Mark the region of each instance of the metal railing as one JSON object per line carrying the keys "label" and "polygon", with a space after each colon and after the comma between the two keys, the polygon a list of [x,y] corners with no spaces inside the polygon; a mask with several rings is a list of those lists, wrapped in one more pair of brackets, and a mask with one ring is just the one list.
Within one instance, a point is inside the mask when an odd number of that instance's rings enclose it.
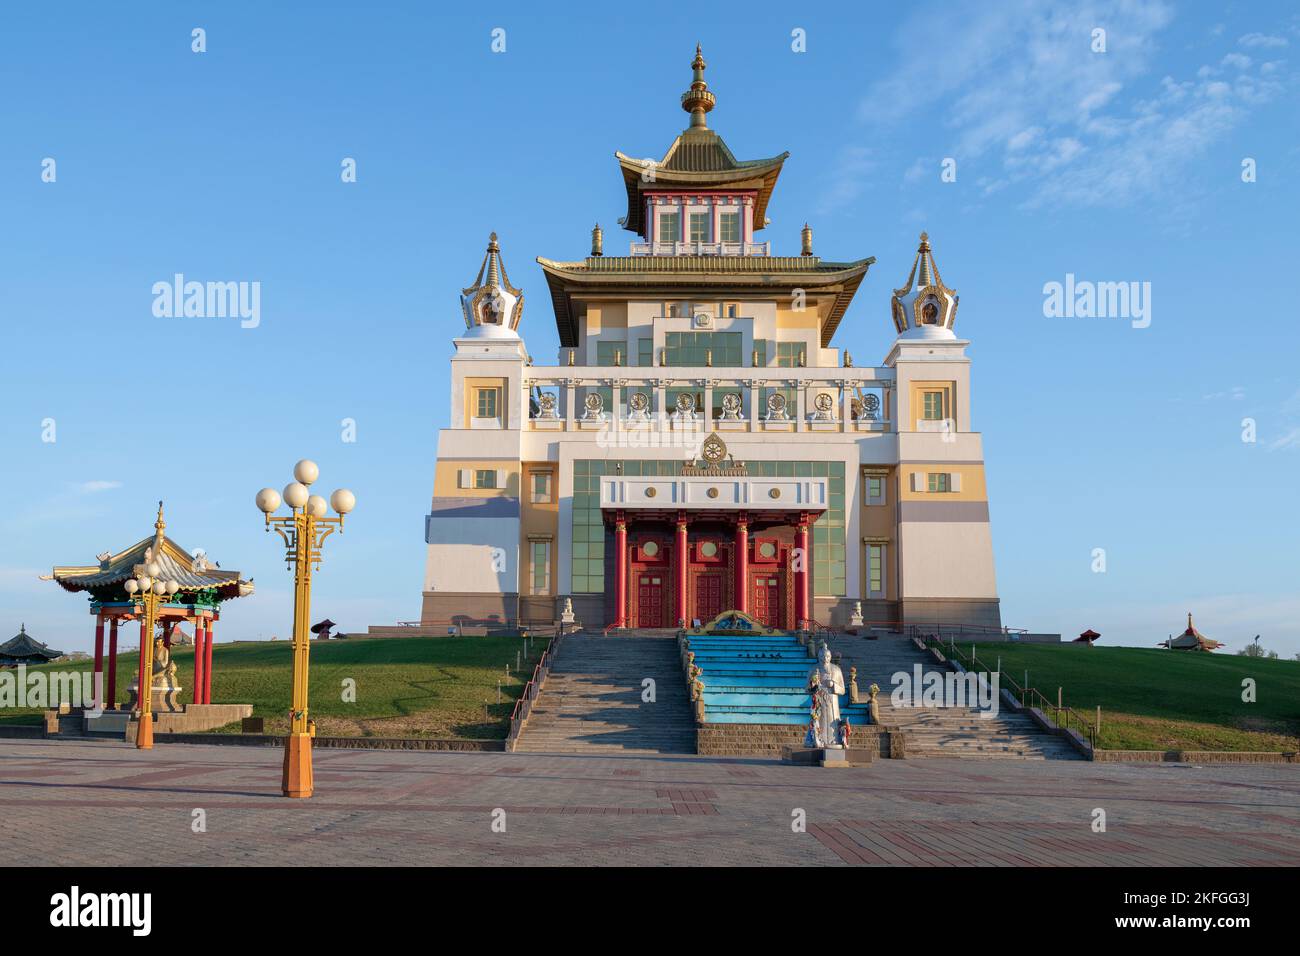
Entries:
{"label": "metal railing", "polygon": [[562,626],[549,642],[513,708],[509,720],[510,725],[505,744],[506,751],[510,752],[514,750],[518,736],[522,731],[531,712],[532,706],[542,690],[550,669],[551,663],[565,632]]}
{"label": "metal railing", "polygon": [[1073,731],[1087,741],[1091,749],[1096,750],[1098,735],[1098,725],[1074,709],[1064,705],[1062,692],[1058,687],[1058,700],[1054,703],[1035,688],[1020,683],[1000,669],[979,659],[974,644],[970,646],[969,655],[963,652],[952,638],[946,643],[931,634],[922,639],[925,647],[936,649],[949,658],[958,662],[969,671],[977,673],[982,672],[999,675],[999,686],[1008,685],[1013,697],[1017,698],[1021,707],[1033,707],[1051,718],[1056,727]]}

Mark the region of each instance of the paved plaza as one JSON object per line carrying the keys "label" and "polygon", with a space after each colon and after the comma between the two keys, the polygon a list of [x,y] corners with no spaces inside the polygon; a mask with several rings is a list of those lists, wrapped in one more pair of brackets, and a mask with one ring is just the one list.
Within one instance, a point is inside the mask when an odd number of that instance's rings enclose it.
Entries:
{"label": "paved plaza", "polygon": [[[0,740],[0,865],[649,865],[1120,865],[1295,865],[1300,863],[1300,770],[1290,765],[1219,766],[1123,765],[1056,761],[884,760],[866,768],[831,770],[736,758],[316,750],[316,797],[300,802],[279,796],[280,749],[171,744],[143,753],[124,743]],[[1095,809],[1106,811],[1106,833],[1092,831]],[[804,833],[792,828],[798,810],[807,815]],[[193,832],[195,819],[205,822],[207,832]]]}

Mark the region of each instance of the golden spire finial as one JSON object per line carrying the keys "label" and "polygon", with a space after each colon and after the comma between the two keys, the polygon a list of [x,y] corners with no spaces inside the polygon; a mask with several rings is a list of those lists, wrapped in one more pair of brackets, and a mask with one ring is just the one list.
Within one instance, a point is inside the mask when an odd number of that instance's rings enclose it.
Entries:
{"label": "golden spire finial", "polygon": [[920,244],[918,250],[920,252],[930,251],[928,236],[928,232],[922,231],[920,235]]}
{"label": "golden spire finial", "polygon": [[157,532],[161,532],[166,527],[163,514],[163,502],[160,500],[158,504],[158,509],[156,521],[154,527]]}
{"label": "golden spire finial", "polygon": [[688,91],[681,95],[682,108],[691,114],[690,127],[707,128],[705,116],[715,105],[715,96],[707,89],[707,83],[704,79],[704,71],[707,65],[702,55],[701,45],[697,43],[696,53],[691,65],[693,70],[693,80]]}
{"label": "golden spire finial", "polygon": [[1188,630],[1190,631],[1194,629],[1193,626],[1192,613],[1188,611]]}

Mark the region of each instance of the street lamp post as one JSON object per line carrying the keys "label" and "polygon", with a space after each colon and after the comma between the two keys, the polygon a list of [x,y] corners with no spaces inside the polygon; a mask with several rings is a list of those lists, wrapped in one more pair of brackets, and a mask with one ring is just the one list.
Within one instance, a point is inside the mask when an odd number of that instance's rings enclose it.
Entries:
{"label": "street lamp post", "polygon": [[158,606],[178,592],[179,586],[175,580],[160,580],[161,568],[155,560],[135,568],[136,576],[123,583],[129,598],[142,616],[141,666],[138,680],[137,701],[139,714],[136,743],[138,749],[153,749],[152,691],[153,671],[153,645]]}
{"label": "street lamp post", "polygon": [[[284,539],[286,567],[293,567],[295,580],[291,722],[283,763],[282,792],[286,797],[310,798],[313,791],[311,740],[308,723],[309,624],[312,570],[319,567],[324,539],[338,529],[341,533],[345,515],[355,507],[355,496],[347,489],[335,490],[327,507],[332,507],[338,517],[326,517],[327,503],[322,496],[309,494],[309,486],[318,478],[319,470],[313,461],[301,460],[294,466],[294,481],[284,487],[283,496],[273,488],[264,488],[256,496],[257,507],[264,513],[268,532],[273,529]],[[280,508],[282,501],[289,507],[290,515],[273,517],[273,513]]]}

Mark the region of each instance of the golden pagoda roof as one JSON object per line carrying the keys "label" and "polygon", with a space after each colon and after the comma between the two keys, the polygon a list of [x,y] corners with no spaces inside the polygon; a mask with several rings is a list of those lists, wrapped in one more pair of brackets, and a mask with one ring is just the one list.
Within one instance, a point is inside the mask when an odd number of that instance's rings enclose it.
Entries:
{"label": "golden pagoda roof", "polygon": [[216,589],[222,599],[246,596],[254,591],[253,581],[241,579],[240,572],[223,570],[208,563],[205,557],[194,557],[164,533],[163,507],[160,501],[153,534],[114,554],[106,552],[100,556],[98,565],[55,566],[50,575],[42,576],[42,580],[53,580],[68,592],[78,592],[126,581],[142,572],[137,568],[152,561],[160,566],[159,578],[175,580],[183,591]]}
{"label": "golden pagoda roof", "polygon": [[622,257],[594,256],[581,261],[563,262],[537,257],[552,295],[561,347],[576,347],[578,338],[577,315],[573,305],[573,294],[646,294],[647,290],[662,289],[676,295],[698,290],[712,294],[750,289],[772,292],[801,288],[808,292],[834,295],[834,301],[821,326],[821,345],[826,348],[875,257],[848,262],[826,262],[815,256],[632,256]]}
{"label": "golden pagoda roof", "polygon": [[756,192],[752,229],[756,231],[766,226],[766,208],[788,151],[767,159],[737,160],[719,134],[707,126],[705,115],[714,108],[716,98],[702,77],[706,66],[697,43],[691,87],[681,96],[681,105],[691,116],[691,125],[676,138],[661,161],[640,159],[616,150],[615,155],[624,178],[628,201],[628,213],[620,222],[625,229],[645,235],[645,223],[643,193],[679,190],[721,189]]}

